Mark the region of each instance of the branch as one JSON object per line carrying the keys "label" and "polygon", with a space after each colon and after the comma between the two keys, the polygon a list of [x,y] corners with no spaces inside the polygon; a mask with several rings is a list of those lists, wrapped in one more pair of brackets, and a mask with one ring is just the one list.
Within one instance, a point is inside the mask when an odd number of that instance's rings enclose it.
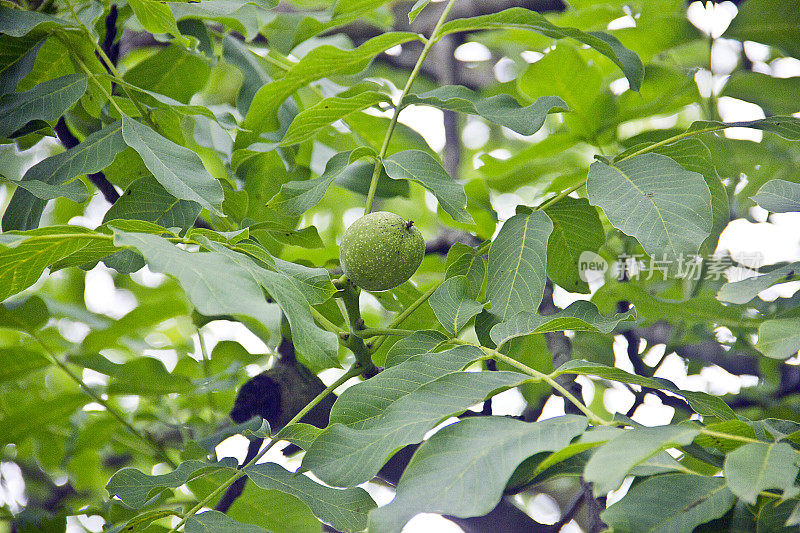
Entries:
{"label": "branch", "polygon": [[[95,173],[87,174],[89,179],[98,189],[103,195],[106,200],[112,204],[121,197],[115,188],[102,172]],[[55,134],[64,147],[67,149],[73,148],[79,144],[79,140],[71,133],[62,115],[54,129]]]}
{"label": "branch", "polygon": [[696,343],[681,345],[677,343],[679,337],[674,326],[665,322],[658,322],[646,328],[638,328],[634,330],[638,336],[644,339],[650,344],[666,344],[668,352],[673,351],[681,357],[691,360],[719,366],[732,374],[739,375],[745,374],[759,376],[760,372],[757,357],[753,354],[735,350],[726,351],[716,340],[707,340]]}
{"label": "branch", "polygon": [[[548,349],[550,350],[554,368],[557,368],[572,358],[572,349],[571,342],[563,331],[544,333]],[[543,315],[548,315],[556,313],[560,310],[554,303],[553,298],[553,282],[548,278],[546,283],[542,301],[539,307],[539,313]],[[574,375],[565,374],[555,378],[556,382],[567,390],[574,397],[581,398],[581,387],[577,383]],[[564,401],[565,413],[570,414],[581,414],[581,412],[575,404],[568,401]]]}

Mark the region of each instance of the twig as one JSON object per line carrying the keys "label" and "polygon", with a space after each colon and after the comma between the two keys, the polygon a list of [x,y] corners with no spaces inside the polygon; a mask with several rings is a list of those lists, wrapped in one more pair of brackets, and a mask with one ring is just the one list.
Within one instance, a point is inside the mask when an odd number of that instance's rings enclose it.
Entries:
{"label": "twig", "polygon": [[360,366],[354,365],[350,370],[333,383],[327,387],[310,402],[296,415],[271,439],[270,443],[266,446],[253,458],[233,474],[222,484],[191,508],[168,533],[176,533],[186,522],[190,518],[236,482],[240,478],[246,475],[243,469],[256,463],[276,444],[281,440],[281,436],[286,428],[295,424],[312,409],[336,389],[350,379],[361,374],[363,370]]}
{"label": "twig", "polygon": [[116,419],[133,434],[142,440],[161,458],[173,468],[177,467],[177,463],[169,456],[163,446],[148,436],[139,431],[128,422],[119,410],[92,389],[75,373],[63,362],[59,359],[55,353],[42,339],[37,332],[31,330],[27,330],[23,324],[17,322],[18,326],[35,340],[45,350],[45,355],[50,362],[58,367],[72,379],[88,395],[96,402],[104,407],[109,414]]}
{"label": "twig", "polygon": [[411,87],[432,47],[438,39],[440,30],[456,1],[457,0],[449,0],[422,51],[409,77],[396,105],[376,161],[365,205],[365,215],[372,211],[373,203],[377,188],[378,180],[382,166],[380,163],[386,155],[391,137],[397,123],[399,115],[403,108],[404,101],[410,91]]}

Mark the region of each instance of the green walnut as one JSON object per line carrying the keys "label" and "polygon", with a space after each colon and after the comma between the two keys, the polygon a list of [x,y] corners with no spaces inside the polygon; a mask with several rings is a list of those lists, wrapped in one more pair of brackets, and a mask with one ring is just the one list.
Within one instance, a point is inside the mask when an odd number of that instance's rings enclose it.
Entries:
{"label": "green walnut", "polygon": [[366,215],[354,222],[345,232],[341,242],[339,255],[344,274],[358,286],[367,291],[383,291],[391,289],[406,281],[416,272],[424,256],[425,246],[423,236],[418,229],[398,215],[390,212],[375,212]]}

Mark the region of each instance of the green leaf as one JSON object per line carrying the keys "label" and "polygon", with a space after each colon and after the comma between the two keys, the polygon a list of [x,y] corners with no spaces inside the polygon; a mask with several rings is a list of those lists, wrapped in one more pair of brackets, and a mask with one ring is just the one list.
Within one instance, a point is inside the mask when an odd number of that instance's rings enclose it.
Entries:
{"label": "green leaf", "polygon": [[711,234],[705,241],[703,246],[711,251],[716,249],[719,237],[730,221],[730,210],[728,194],[718,175],[709,149],[701,140],[694,138],[688,138],[653,149],[653,152],[672,158],[686,170],[702,174],[711,194],[713,223]]}
{"label": "green leaf", "polygon": [[242,125],[244,129],[251,130],[252,134],[242,136],[246,144],[237,139],[237,146],[243,147],[253,141],[260,133],[278,129],[277,112],[284,101],[297,90],[315,80],[336,74],[356,74],[361,71],[380,53],[396,45],[419,39],[418,35],[410,33],[393,32],[374,37],[353,50],[343,50],[330,45],[323,45],[313,49],[288,71],[285,76],[262,87],[255,95]]}
{"label": "green leaf", "polygon": [[[271,533],[321,533],[322,525],[304,503],[294,496],[280,491],[266,491],[258,487],[253,483],[246,483],[242,494],[235,501],[225,515],[238,522],[256,525],[264,528]],[[189,489],[199,498],[207,496],[229,479],[231,471],[221,470],[203,476],[199,476],[188,482]]]}
{"label": "green leaf", "polygon": [[335,6],[333,11],[334,16],[341,17],[345,15],[350,16],[359,16],[376,9],[381,6],[390,2],[390,0],[339,0],[335,2]]}
{"label": "green leaf", "polygon": [[191,53],[182,47],[174,44],[160,50],[138,63],[125,73],[124,80],[140,88],[166,96],[185,104],[189,103],[192,96],[203,88],[210,75],[211,69],[207,60]]}
{"label": "green leaf", "polygon": [[[408,358],[401,364],[389,367],[376,376],[347,389],[338,397],[331,410],[330,417],[330,424],[342,424],[358,429],[367,428],[395,402],[416,391],[421,387],[445,375],[463,370],[468,364],[482,357],[482,352],[478,348],[467,346],[460,346],[436,353],[421,347],[417,347],[417,354]],[[436,339],[432,335],[428,339]]]}
{"label": "green leaf", "polygon": [[632,486],[623,498],[609,507],[600,514],[602,520],[617,531],[646,531],[654,533],[662,533],[682,531],[693,531],[697,526],[722,516],[733,506],[735,499],[722,477],[708,477],[679,473],[671,473],[648,478]]}
{"label": "green leaf", "polygon": [[702,320],[722,324],[740,325],[742,317],[742,310],[738,307],[722,305],[711,290],[702,290],[691,299],[669,299],[657,296],[651,293],[651,289],[641,284],[627,282],[607,282],[593,295],[592,300],[602,312],[608,313],[617,312],[617,302],[624,300],[629,302],[636,308],[638,317],[644,319],[643,323],[648,325],[660,321],[666,320],[675,324],[694,324]]}
{"label": "green leaf", "polygon": [[281,491],[295,496],[305,503],[320,520],[330,524],[339,531],[353,532],[365,529],[367,522],[367,513],[377,505],[363,488],[339,489],[331,488],[318,484],[302,474],[295,474],[274,463],[262,463],[244,468],[248,477],[258,486],[263,489]]}
{"label": "green leaf", "polygon": [[261,285],[278,304],[285,315],[291,327],[293,341],[300,361],[314,371],[340,366],[338,358],[338,341],[336,335],[317,326],[311,314],[309,300],[319,304],[329,298],[331,285],[329,275],[322,269],[312,269],[273,258],[276,272],[262,268],[247,256],[233,251],[222,245],[200,238],[199,242],[216,254],[236,263],[244,275],[245,272]]}
{"label": "green leaf", "polygon": [[527,67],[518,79],[516,84],[520,92],[530,99],[541,98],[554,93],[562,97],[569,108],[570,112],[563,115],[564,124],[574,136],[586,139],[591,142],[614,114],[613,102],[608,93],[602,70],[598,64],[590,63],[578,47],[563,41],[549,51],[539,60]]}
{"label": "green leaf", "polygon": [[[798,527],[792,523],[797,521],[797,503],[791,500],[783,502],[774,500],[763,503],[758,510],[757,518],[757,522],[754,523],[750,521],[746,522],[751,531],[778,533],[794,533]],[[747,518],[752,519],[752,514],[748,513]]]}
{"label": "green leaf", "polygon": [[498,95],[485,98],[464,86],[455,85],[451,86],[442,86],[430,91],[418,95],[410,94],[403,104],[419,104],[481,116],[490,122],[507,127],[522,135],[533,135],[540,129],[549,113],[555,111],[569,111],[568,105],[558,96],[544,96],[537,99],[533,104],[522,107],[511,95]]}
{"label": "green leaf", "polygon": [[[705,428],[711,431],[753,439],[758,438],[752,426],[742,420],[734,419],[721,422],[706,424]],[[717,449],[727,453],[743,445],[742,440],[730,438],[719,437],[715,435],[701,434],[695,439],[694,444],[704,447]]]}
{"label": "green leaf", "polygon": [[46,81],[25,92],[7,94],[0,97],[0,116],[4,117],[0,125],[0,137],[8,137],[32,121],[53,121],[59,118],[68,109],[79,100],[86,91],[88,83],[86,75],[82,74],[72,74]]}
{"label": "green leaf", "polygon": [[487,299],[493,304],[489,312],[501,322],[522,311],[535,312],[541,302],[546,278],[546,253],[548,240],[553,228],[552,222],[544,212],[537,211],[526,213],[518,213],[505,222],[491,246],[488,257],[488,274]]}
{"label": "green leaf", "polygon": [[539,13],[523,8],[515,7],[496,13],[469,18],[454,20],[444,24],[441,29],[440,35],[447,35],[451,33],[478,30],[496,30],[519,29],[533,31],[554,39],[558,39],[568,37],[587,45],[609,58],[622,70],[629,82],[632,90],[639,91],[643,77],[644,68],[640,59],[636,54],[622,45],[614,36],[601,32],[584,32],[575,28],[561,27],[554,25]]}
{"label": "green leaf", "polygon": [[101,355],[87,355],[70,356],[71,362],[107,375],[112,378],[107,388],[109,394],[153,395],[158,396],[173,393],[189,393],[195,389],[195,385],[183,376],[172,374],[167,370],[163,362],[151,357],[140,357],[120,364],[114,363]]}
{"label": "green leaf", "polygon": [[89,192],[85,184],[81,181],[77,180],[61,185],[54,185],[38,180],[22,180],[16,181],[0,176],[0,181],[23,189],[38,199],[46,201],[61,197],[64,197],[76,203],[81,203],[87,200],[90,196]]}
{"label": "green leaf", "polygon": [[38,53],[46,39],[27,38],[17,39],[4,35],[0,39],[0,95],[15,91],[20,81],[29,74],[33,67]]}
{"label": "green leaf", "polygon": [[354,486],[370,480],[394,452],[406,445],[421,442],[427,432],[448,416],[462,412],[491,395],[523,383],[531,378],[517,372],[454,372],[432,381],[392,403],[378,416],[370,420],[368,426],[360,429],[337,423],[330,425],[317,438],[304,456],[303,467],[310,470],[325,483],[336,486]]}
{"label": "green leaf", "polygon": [[[356,161],[347,166],[335,179],[334,183],[339,186],[367,197],[375,167],[375,163],[373,157],[369,160],[364,160]],[[390,179],[381,165],[378,181],[375,192],[375,198],[390,198],[400,196],[409,196],[410,190],[410,185],[408,181],[404,180],[399,181]],[[371,156],[375,152],[370,152]]]}
{"label": "green leaf", "polygon": [[123,532],[128,533],[146,531],[154,521],[173,516],[180,516],[178,510],[171,510],[165,509],[163,510],[152,510],[141,513],[123,524],[107,530],[111,533],[118,533]]}
{"label": "green leaf", "polygon": [[[197,2],[188,3],[178,2],[169,2],[168,4],[176,20],[191,18],[219,22],[244,36],[247,41],[254,39],[258,34],[259,29],[269,23],[274,18],[265,8],[275,7],[278,2],[274,0],[265,1],[231,0],[222,1],[218,0],[204,0]],[[228,33],[225,39],[233,39]]]}
{"label": "green leaf", "polygon": [[386,357],[386,364],[387,368],[397,365],[416,355],[432,352],[445,341],[448,337],[442,333],[434,330],[419,330],[404,338],[395,343],[389,350]]}
{"label": "green leaf", "polygon": [[271,433],[271,429],[268,422],[259,416],[255,416],[249,420],[240,424],[224,428],[212,434],[197,440],[197,443],[210,453],[214,451],[217,445],[232,436],[241,434],[248,436],[256,434],[261,438],[267,438]]}
{"label": "green leaf", "polygon": [[481,312],[483,305],[470,297],[470,282],[465,275],[451,276],[443,282],[430,297],[429,303],[440,322],[450,334],[455,335],[467,324],[471,318]]}
{"label": "green leaf", "polygon": [[462,275],[467,277],[469,282],[467,288],[467,296],[472,299],[476,299],[481,292],[486,274],[486,264],[482,255],[476,253],[476,249],[470,247],[459,243],[454,243],[449,252],[447,258],[447,263],[446,278]]}
{"label": "green leaf", "polygon": [[409,23],[412,23],[420,12],[429,4],[430,0],[417,0],[410,10],[408,14]]}
{"label": "green leaf", "polygon": [[175,19],[168,5],[156,0],[131,0],[128,2],[140,24],[149,32],[155,34],[170,34],[185,44],[189,41],[182,36],[179,30]]}
{"label": "green leaf", "polygon": [[36,370],[47,367],[51,364],[48,359],[40,353],[22,348],[0,348],[0,383],[14,380],[26,375]]}
{"label": "green leaf", "polygon": [[404,524],[419,512],[431,512],[461,517],[482,516],[492,510],[500,501],[507,481],[518,465],[529,456],[546,451],[554,451],[564,447],[576,436],[582,433],[587,425],[585,417],[567,415],[539,422],[528,423],[501,417],[484,417],[467,419],[445,427],[420,446],[406,468],[397,487],[396,497],[389,504],[370,513],[370,529],[386,532],[400,532]]}
{"label": "green leaf", "polygon": [[176,488],[184,484],[193,477],[220,469],[236,468],[236,462],[235,458],[227,458],[217,463],[211,463],[195,460],[185,461],[170,473],[161,475],[148,475],[135,468],[124,468],[116,472],[107,483],[106,489],[111,497],[116,496],[126,505],[135,509],[140,509],[145,506],[149,498],[157,489],[170,488]]}
{"label": "green leaf", "polygon": [[0,305],[0,327],[8,327],[30,332],[37,330],[45,324],[50,319],[50,313],[46,304],[39,296],[33,296],[22,302],[17,302],[13,305]]}
{"label": "green leaf", "polygon": [[722,285],[717,294],[717,298],[721,301],[737,304],[745,304],[749,302],[754,298],[762,291],[776,284],[793,281],[800,277],[800,262],[794,262],[789,264],[775,269],[761,275],[734,282],[729,282]]}
{"label": "green leaf", "polygon": [[190,253],[174,246],[160,237],[138,233],[127,233],[115,230],[115,242],[120,246],[129,246],[137,249],[146,259],[151,269],[176,277],[199,312],[209,316],[230,314],[248,316],[266,325],[273,324],[278,318],[273,307],[266,302],[261,286],[267,290],[286,314],[294,333],[293,338],[301,361],[315,371],[339,365],[337,357],[338,342],[334,334],[320,329],[314,322],[310,312],[308,303],[293,281],[284,275],[261,268],[247,256],[232,251],[221,245],[206,240],[201,244],[213,251],[198,253]]}
{"label": "green leaf", "polygon": [[21,37],[30,33],[35,29],[43,33],[60,26],[72,26],[72,24],[66,20],[55,17],[34,11],[15,9],[0,6],[0,34],[4,34],[14,37]]}
{"label": "green leaf", "polygon": [[50,426],[61,422],[90,401],[90,397],[82,393],[75,393],[69,394],[65,393],[46,399],[38,398],[22,403],[16,403],[5,410],[0,417],[0,443],[5,444],[13,443],[19,446],[23,440],[35,435]]}
{"label": "green leaf", "polygon": [[133,219],[151,222],[167,228],[179,228],[183,230],[187,229],[193,225],[201,210],[201,206],[193,201],[177,199],[171,194],[152,176],[147,176],[134,181],[125,192],[111,207],[107,212],[103,220],[104,223],[116,219]]}
{"label": "green leaf", "polygon": [[553,282],[570,292],[589,293],[588,283],[580,278],[580,256],[585,251],[597,252],[605,242],[605,233],[596,208],[592,207],[586,199],[576,199],[568,196],[543,210],[553,223],[553,230],[548,240],[547,253],[547,274]]}
{"label": "green leaf", "polygon": [[800,494],[800,487],[793,485],[800,469],[800,454],[786,442],[772,443],[749,443],[727,454],[724,465],[724,473],[730,490],[740,498],[751,504],[755,504],[760,492],[770,489],[781,489],[784,499],[792,498]]}
{"label": "green leaf", "polygon": [[272,197],[266,205],[271,208],[278,210],[290,216],[299,216],[318,204],[322,199],[332,182],[351,164],[358,158],[368,154],[365,150],[358,149],[353,151],[341,152],[335,155],[327,162],[325,170],[319,178],[299,181],[291,181],[282,185],[279,193]]}
{"label": "green leaf", "polygon": [[780,213],[800,211],[800,184],[779,179],[773,179],[764,184],[752,198],[758,205],[767,210],[774,213]]}
{"label": "green leaf", "polygon": [[284,228],[269,229],[267,230],[272,238],[281,243],[292,246],[297,246],[309,249],[323,248],[325,246],[315,226],[309,226],[304,228],[295,230],[288,230]]}
{"label": "green leaf", "polygon": [[271,77],[267,73],[259,61],[259,57],[250,50],[244,43],[227,33],[223,39],[222,57],[225,61],[242,71],[244,79],[236,99],[237,107],[241,113],[246,114],[254,96],[261,87],[271,81]]}
{"label": "green leaf", "polygon": [[755,346],[757,350],[766,356],[775,359],[787,359],[795,355],[800,349],[800,318],[782,318],[766,320],[760,325],[758,331],[758,340]]}
{"label": "green leaf", "polygon": [[709,188],[702,175],[686,170],[673,160],[663,155],[650,153],[632,157],[610,165],[599,161],[590,165],[587,183],[587,191],[590,203],[601,207],[611,223],[625,233],[636,238],[651,257],[676,259],[686,255],[696,254],[704,240],[709,236],[712,225],[711,198]]}
{"label": "green leaf", "polygon": [[434,157],[427,153],[419,150],[407,150],[391,155],[383,161],[384,167],[388,176],[393,179],[405,179],[415,181],[420,184],[434,194],[442,208],[457,221],[470,224],[475,222],[466,210],[467,198],[463,186],[448,175],[444,168]]}
{"label": "green leaf", "polygon": [[[117,121],[91,134],[75,147],[40,161],[26,172],[21,180],[42,182],[54,186],[61,185],[78,176],[100,171],[111,164],[117,154],[125,148],[122,132],[122,123]],[[38,227],[40,218],[46,202],[38,198],[25,189],[17,189],[14,194],[3,216],[3,227],[4,231],[15,230],[28,230]]]}
{"label": "green leaf", "polygon": [[298,144],[313,137],[318,131],[332,123],[353,113],[383,103],[391,103],[391,98],[386,94],[375,91],[366,91],[349,97],[332,97],[326,98],[298,114],[292,122],[280,143],[283,147]]}
{"label": "green leaf", "polygon": [[700,432],[699,428],[686,425],[666,425],[668,426],[646,427],[630,429],[615,437],[595,451],[584,470],[584,480],[594,483],[594,495],[601,495],[618,488],[621,484],[630,470],[647,459],[668,448],[683,445],[689,445]]}
{"label": "green leaf", "polygon": [[768,74],[744,70],[736,70],[731,75],[724,87],[721,96],[727,96],[751,102],[764,108],[768,114],[791,114],[797,111],[800,100],[800,81],[797,77],[783,78],[774,77]]}
{"label": "green leaf", "polygon": [[576,359],[566,362],[555,371],[554,375],[568,374],[593,375],[603,378],[624,383],[635,384],[649,388],[666,390],[683,396],[694,410],[699,414],[706,416],[713,416],[722,420],[729,420],[736,419],[734,412],[722,399],[703,392],[681,390],[670,381],[662,378],[650,378],[628,373],[618,368]]}
{"label": "green leaf", "polygon": [[311,305],[323,304],[337,291],[331,280],[329,272],[323,268],[312,268],[277,258],[273,258],[273,267],[277,272],[286,276]]}
{"label": "green leaf", "polygon": [[634,320],[636,315],[634,309],[607,317],[600,314],[594,304],[588,301],[578,300],[569,305],[566,309],[550,315],[541,315],[529,312],[521,312],[515,315],[505,322],[493,326],[490,334],[492,339],[499,347],[509,340],[513,338],[530,334],[569,330],[576,331],[593,331],[607,334],[613,331],[620,322]]}
{"label": "green leaf", "polygon": [[185,528],[185,533],[212,533],[218,531],[223,531],[231,533],[268,533],[268,531],[258,526],[234,521],[225,514],[221,512],[213,510],[209,510],[192,516],[186,523]]}
{"label": "green leaf", "polygon": [[725,31],[724,37],[744,41],[754,41],[774,46],[795,57],[800,56],[800,28],[796,23],[800,18],[800,5],[790,0],[749,0],[740,7],[736,16]]}
{"label": "green leaf", "polygon": [[[85,228],[73,226],[51,226],[44,230],[34,230],[19,234],[24,239],[14,247],[0,248],[0,301],[23,290],[37,281],[46,268],[68,257],[86,250],[92,251],[81,263],[99,259],[115,251],[107,236],[99,234]],[[97,250],[94,246],[99,242],[103,246]]]}
{"label": "green leaf", "polygon": [[165,138],[147,126],[127,117],[122,118],[122,133],[126,144],[138,152],[147,167],[162,186],[175,197],[180,199],[194,201],[216,214],[221,214],[219,208],[223,199],[223,192],[220,183],[205,169],[199,156],[194,152]]}
{"label": "green leaf", "polygon": [[276,319],[273,310],[266,302],[260,287],[255,279],[231,259],[221,254],[213,253],[191,253],[177,247],[157,236],[140,233],[131,233],[115,230],[114,238],[117,245],[135,248],[144,255],[151,269],[172,275],[177,279],[199,312],[208,316],[231,314],[239,314],[249,316],[267,324]]}
{"label": "green leaf", "polygon": [[285,426],[281,431],[281,439],[294,444],[304,450],[307,450],[321,432],[321,429],[309,424],[301,423],[296,423],[289,426]]}
{"label": "green leaf", "polygon": [[775,134],[787,140],[795,141],[800,139],[800,118],[787,115],[776,115],[765,118],[750,121],[730,122],[708,121],[699,121],[693,122],[687,132],[697,132],[714,129],[739,127],[755,129]]}

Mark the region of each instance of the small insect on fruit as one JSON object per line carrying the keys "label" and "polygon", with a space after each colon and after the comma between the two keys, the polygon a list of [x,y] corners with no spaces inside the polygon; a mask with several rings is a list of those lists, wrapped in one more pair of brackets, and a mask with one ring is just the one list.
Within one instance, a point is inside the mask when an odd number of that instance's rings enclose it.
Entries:
{"label": "small insect on fruit", "polygon": [[373,212],[355,221],[344,233],[340,247],[340,261],[345,274],[358,286],[367,291],[383,291],[391,289],[406,281],[416,272],[424,256],[425,244],[421,232],[414,226],[412,221],[407,221],[398,215],[388,212]]}

